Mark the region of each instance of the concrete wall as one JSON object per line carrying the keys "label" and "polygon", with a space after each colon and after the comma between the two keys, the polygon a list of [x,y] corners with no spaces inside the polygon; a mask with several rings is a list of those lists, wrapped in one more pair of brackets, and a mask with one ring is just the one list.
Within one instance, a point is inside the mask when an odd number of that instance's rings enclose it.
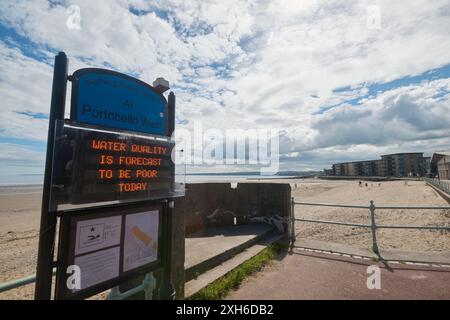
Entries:
{"label": "concrete wall", "polygon": [[230,226],[234,224],[234,219],[238,224],[249,223],[257,217],[270,217],[276,215],[283,217],[288,217],[290,208],[290,202],[291,190],[289,184],[267,183],[239,183],[236,188],[232,188],[230,183],[204,183],[200,184],[188,184],[186,190],[186,197],[175,200],[175,210],[176,214],[182,214],[185,218],[186,236],[200,235],[210,226]]}
{"label": "concrete wall", "polygon": [[[173,222],[172,253],[172,282],[176,290],[176,299],[184,299],[185,272],[184,268],[185,256],[185,237],[200,236],[208,227],[233,225],[235,217],[238,224],[252,223],[253,218],[272,218],[277,215],[289,222],[291,189],[289,184],[265,183],[239,183],[236,188],[232,188],[230,183],[200,183],[198,184],[186,184],[186,193],[184,197],[175,199]],[[127,290],[140,284],[143,277],[139,277],[134,280],[120,286],[122,290]],[[161,279],[161,272],[154,272],[159,287]],[[133,298],[143,299],[143,294],[141,293]],[[287,225],[283,231],[288,235]]]}
{"label": "concrete wall", "polygon": [[[174,211],[173,265],[173,283],[177,291],[177,298],[182,299],[184,295],[184,248],[184,237],[201,236],[208,227],[219,226],[233,226],[235,217],[238,224],[252,223],[252,218],[258,218],[262,217],[271,218],[275,215],[282,217],[289,222],[291,189],[289,184],[267,183],[238,183],[236,188],[232,188],[230,183],[200,183],[196,184],[187,184],[185,197],[176,199]],[[288,228],[286,223],[284,231],[288,237]]]}

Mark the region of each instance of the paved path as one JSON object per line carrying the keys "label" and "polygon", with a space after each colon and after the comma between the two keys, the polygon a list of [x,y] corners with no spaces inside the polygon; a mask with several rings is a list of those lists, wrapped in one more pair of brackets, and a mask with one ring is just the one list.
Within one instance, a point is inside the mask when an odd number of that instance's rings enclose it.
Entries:
{"label": "paved path", "polygon": [[[316,253],[295,249],[292,255],[288,255],[279,261],[275,262],[266,269],[245,281],[240,288],[229,295],[226,299],[261,299],[265,300],[280,299],[450,299],[450,267],[431,267],[403,264],[386,264],[369,260],[349,258],[330,254]],[[367,267],[370,265],[378,265],[381,269],[381,289],[368,290],[367,285]]]}

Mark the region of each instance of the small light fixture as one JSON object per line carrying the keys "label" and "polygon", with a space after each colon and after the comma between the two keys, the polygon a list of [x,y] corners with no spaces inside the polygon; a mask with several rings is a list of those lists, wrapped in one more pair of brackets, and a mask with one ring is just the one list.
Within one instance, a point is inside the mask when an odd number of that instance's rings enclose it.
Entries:
{"label": "small light fixture", "polygon": [[153,86],[157,92],[161,93],[161,94],[170,89],[169,83],[170,82],[161,77],[159,77],[153,82]]}

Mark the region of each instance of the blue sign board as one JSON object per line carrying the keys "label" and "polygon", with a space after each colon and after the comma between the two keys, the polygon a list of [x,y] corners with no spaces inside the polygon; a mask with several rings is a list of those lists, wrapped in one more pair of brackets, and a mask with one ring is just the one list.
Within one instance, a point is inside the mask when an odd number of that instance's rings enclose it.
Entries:
{"label": "blue sign board", "polygon": [[76,121],[82,123],[158,135],[166,135],[167,129],[167,102],[163,95],[159,93],[151,86],[139,80],[117,72],[101,69],[89,68],[77,70],[73,75],[71,119]]}

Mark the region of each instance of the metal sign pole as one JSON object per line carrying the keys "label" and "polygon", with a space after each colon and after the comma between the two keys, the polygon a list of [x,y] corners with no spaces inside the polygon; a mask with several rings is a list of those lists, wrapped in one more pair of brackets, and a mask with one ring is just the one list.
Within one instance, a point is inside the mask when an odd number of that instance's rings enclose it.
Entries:
{"label": "metal sign pole", "polygon": [[68,60],[65,52],[59,52],[55,59],[52,89],[51,104],[49,118],[49,124],[47,142],[46,159],[42,201],[38,254],[35,293],[35,299],[44,300],[49,300],[51,297],[53,260],[54,256],[54,247],[57,217],[54,208],[50,208],[50,197],[51,179],[52,163],[54,144],[54,139],[56,120],[64,118],[66,91],[68,75]]}
{"label": "metal sign pole", "polygon": [[[163,277],[161,286],[160,295],[161,299],[168,300],[174,300],[176,292],[173,285],[171,280],[172,262],[172,233],[173,213],[174,203],[173,199],[168,199],[168,204],[166,208],[165,216],[164,241],[164,264]],[[168,99],[168,136],[171,136],[173,134],[175,127],[175,96],[173,92],[170,92]],[[173,185],[175,176],[173,171],[172,180]]]}

